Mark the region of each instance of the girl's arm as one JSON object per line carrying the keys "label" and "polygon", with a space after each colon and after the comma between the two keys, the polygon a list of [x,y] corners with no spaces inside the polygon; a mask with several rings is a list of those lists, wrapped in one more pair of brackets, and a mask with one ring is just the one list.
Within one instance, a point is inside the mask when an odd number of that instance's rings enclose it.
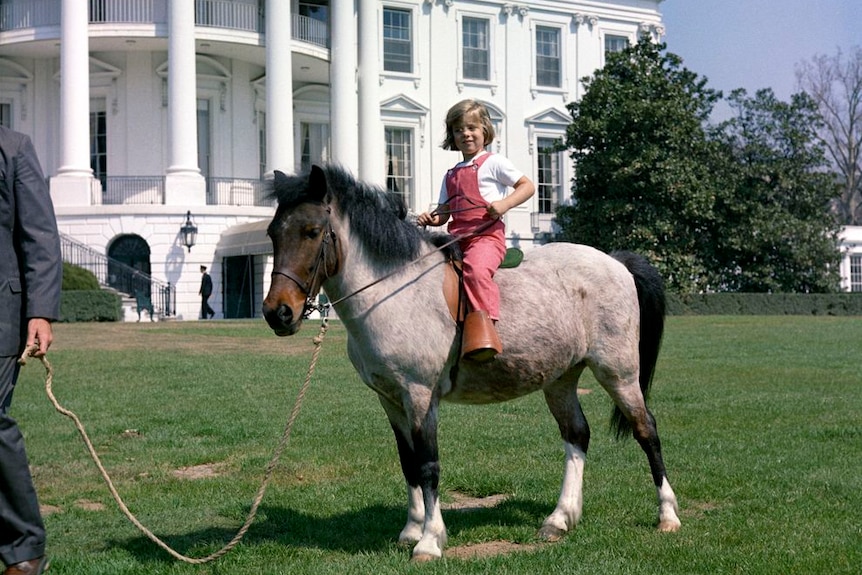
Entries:
{"label": "girl's arm", "polygon": [[487,209],[488,214],[492,217],[498,219],[512,208],[522,204],[531,198],[535,191],[535,185],[528,177],[522,176],[514,185],[514,190],[503,199],[491,203]]}

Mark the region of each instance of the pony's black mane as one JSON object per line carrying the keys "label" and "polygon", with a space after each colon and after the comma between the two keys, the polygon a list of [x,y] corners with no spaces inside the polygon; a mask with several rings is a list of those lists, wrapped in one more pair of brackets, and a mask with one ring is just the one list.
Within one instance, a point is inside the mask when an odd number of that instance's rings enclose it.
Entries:
{"label": "pony's black mane", "polygon": [[400,194],[388,193],[380,187],[356,180],[349,170],[336,164],[327,164],[320,167],[325,175],[327,190],[314,190],[310,188],[310,170],[291,176],[276,178],[271,194],[278,202],[280,212],[309,201],[322,202],[324,193],[328,192],[339,211],[349,218],[351,230],[361,242],[364,249],[375,264],[388,266],[406,263],[418,257],[422,246],[429,241],[439,246],[444,243],[440,238],[441,234],[427,233],[412,222],[406,220],[408,211]]}

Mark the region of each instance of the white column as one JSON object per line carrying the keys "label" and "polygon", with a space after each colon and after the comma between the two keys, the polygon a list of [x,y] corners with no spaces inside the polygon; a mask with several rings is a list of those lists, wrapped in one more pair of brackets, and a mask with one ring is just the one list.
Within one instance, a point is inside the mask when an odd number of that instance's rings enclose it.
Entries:
{"label": "white column", "polygon": [[55,205],[62,206],[89,205],[92,201],[91,188],[94,182],[89,155],[89,85],[88,14],[87,3],[76,0],[63,0],[61,6],[60,78],[60,119],[61,123],[60,164],[56,175],[51,181],[51,194]]}
{"label": "white column", "polygon": [[330,84],[331,159],[349,169],[355,174],[359,174],[359,138],[357,88],[356,76],[357,72],[357,22],[353,1],[340,0],[330,4],[331,13]]}
{"label": "white column", "polygon": [[165,203],[169,205],[206,205],[205,181],[198,166],[197,131],[197,110],[194,3],[180,0],[169,0],[168,26],[168,163],[165,186]]}
{"label": "white column", "polygon": [[267,0],[265,5],[266,25],[266,131],[267,173],[276,169],[288,173],[293,173],[297,163],[294,156],[294,147],[293,130],[294,126],[293,111],[292,47],[290,2],[283,0]]}
{"label": "white column", "polygon": [[374,0],[359,0],[359,147],[359,177],[370,184],[385,185],[384,131],[380,115],[379,75],[379,41],[378,2]]}

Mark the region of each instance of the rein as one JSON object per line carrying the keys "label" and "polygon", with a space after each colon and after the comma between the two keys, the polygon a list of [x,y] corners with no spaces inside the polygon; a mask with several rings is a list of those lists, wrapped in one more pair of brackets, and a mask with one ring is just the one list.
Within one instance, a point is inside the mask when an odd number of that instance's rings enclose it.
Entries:
{"label": "rein", "polygon": [[[298,393],[283,433],[270,461],[265,469],[264,476],[245,521],[232,539],[220,549],[209,555],[199,558],[190,557],[176,551],[141,523],[125,504],[104,467],[82,423],[75,413],[60,404],[53,393],[53,367],[45,355],[38,358],[46,369],[45,389],[49,399],[58,412],[72,419],[84,442],[90,455],[97,467],[115,501],[123,513],[144,535],[174,558],[189,564],[203,564],[216,560],[231,551],[244,537],[254,520],[278,461],[291,436],[294,423],[299,413],[320,353],[323,340],[328,326],[324,318],[319,333],[313,340],[315,346],[306,378]],[[29,357],[35,357],[34,352],[39,350],[38,345],[34,344],[25,350],[18,362],[22,366],[26,364]]]}
{"label": "rein", "polygon": [[441,251],[450,246],[465,239],[478,235],[483,231],[492,225],[497,221],[492,219],[480,226],[472,232],[455,237],[447,242],[437,247],[433,250],[423,255],[392,271],[362,287],[326,305],[333,306],[346,300],[387,279],[400,272],[405,268]]}

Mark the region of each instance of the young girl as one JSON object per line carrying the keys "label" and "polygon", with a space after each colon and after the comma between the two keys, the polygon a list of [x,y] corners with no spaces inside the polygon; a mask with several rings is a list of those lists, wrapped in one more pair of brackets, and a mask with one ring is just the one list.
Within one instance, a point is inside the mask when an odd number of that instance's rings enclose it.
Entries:
{"label": "young girl", "polygon": [[451,107],[446,116],[446,136],[442,146],[445,150],[459,150],[463,160],[449,170],[443,180],[437,209],[417,216],[418,225],[440,226],[451,220],[448,227],[450,233],[463,239],[459,242],[463,255],[463,271],[468,313],[465,319],[462,356],[477,361],[488,361],[503,350],[493,324],[499,319],[499,290],[493,278],[506,253],[505,227],[501,218],[510,209],[527,201],[534,193],[535,185],[505,157],[487,152],[484,148],[493,142],[495,133],[488,111],[482,103],[472,100],[464,100]]}

